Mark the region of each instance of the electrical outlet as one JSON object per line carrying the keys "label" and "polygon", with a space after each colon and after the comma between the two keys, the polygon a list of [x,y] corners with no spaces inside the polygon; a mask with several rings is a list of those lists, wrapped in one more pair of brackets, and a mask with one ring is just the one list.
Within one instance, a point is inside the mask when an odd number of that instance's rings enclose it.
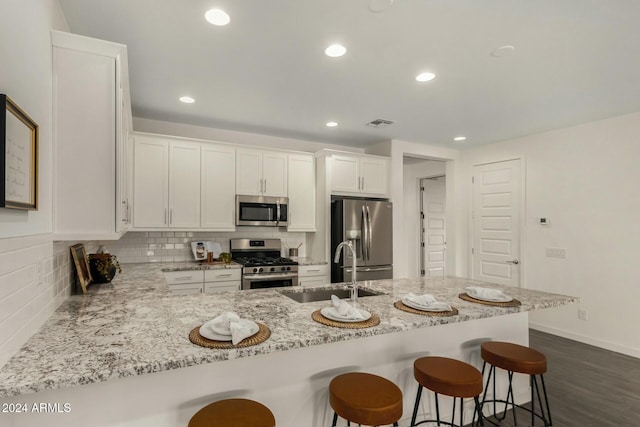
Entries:
{"label": "electrical outlet", "polygon": [[547,257],[562,258],[566,258],[566,249],[562,248],[545,248],[545,252]]}
{"label": "electrical outlet", "polygon": [[587,310],[583,309],[578,309],[578,319],[581,320],[585,321],[589,319],[588,318]]}

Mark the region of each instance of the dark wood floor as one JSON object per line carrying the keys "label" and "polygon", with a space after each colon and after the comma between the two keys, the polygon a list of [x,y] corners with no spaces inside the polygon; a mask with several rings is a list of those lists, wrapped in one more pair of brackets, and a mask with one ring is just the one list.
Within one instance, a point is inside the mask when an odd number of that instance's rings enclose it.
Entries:
{"label": "dark wood floor", "polygon": [[[541,332],[530,330],[530,346],[544,353],[547,357],[548,369],[545,380],[550,401],[553,427],[602,427],[606,426],[627,427],[640,427],[640,359],[638,359]],[[518,415],[518,426],[530,426],[530,418],[527,413],[523,412]],[[513,426],[513,420],[510,414],[501,426]],[[535,425],[542,425],[539,420]]]}

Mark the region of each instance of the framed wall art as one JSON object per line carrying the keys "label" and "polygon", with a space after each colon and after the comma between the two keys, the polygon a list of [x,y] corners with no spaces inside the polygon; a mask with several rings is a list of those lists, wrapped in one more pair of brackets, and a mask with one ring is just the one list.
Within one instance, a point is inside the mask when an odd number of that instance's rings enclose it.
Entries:
{"label": "framed wall art", "polygon": [[2,109],[0,116],[0,180],[0,207],[27,210],[37,210],[38,204],[38,125],[19,107],[6,95],[0,93],[0,105]]}
{"label": "framed wall art", "polygon": [[88,262],[88,259],[85,248],[83,244],[77,244],[70,247],[71,252],[76,271],[77,272],[78,280],[82,293],[86,293],[87,288],[92,281],[92,278]]}

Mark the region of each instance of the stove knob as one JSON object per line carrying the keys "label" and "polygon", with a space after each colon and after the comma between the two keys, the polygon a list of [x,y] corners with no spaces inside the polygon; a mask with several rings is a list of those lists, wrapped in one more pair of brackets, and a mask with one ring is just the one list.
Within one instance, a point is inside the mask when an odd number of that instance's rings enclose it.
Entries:
{"label": "stove knob", "polygon": [[261,267],[257,269],[259,270],[258,271],[259,273],[263,272],[263,268]]}
{"label": "stove knob", "polygon": [[253,268],[253,272],[255,273],[259,270],[257,268]]}
{"label": "stove knob", "polygon": [[291,267],[286,267],[286,270],[289,271],[291,270]]}
{"label": "stove knob", "polygon": [[285,267],[281,267],[281,271],[285,271],[287,269]]}
{"label": "stove knob", "polygon": [[274,272],[275,270],[274,266],[273,268],[272,266],[270,269],[271,272]]}

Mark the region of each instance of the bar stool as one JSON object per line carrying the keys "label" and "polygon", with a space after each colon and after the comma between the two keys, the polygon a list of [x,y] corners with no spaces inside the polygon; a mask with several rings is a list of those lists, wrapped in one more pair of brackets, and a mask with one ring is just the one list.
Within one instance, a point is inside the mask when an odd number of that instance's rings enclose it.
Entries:
{"label": "bar stool", "polygon": [[256,427],[276,427],[275,418],[271,411],[265,406],[255,401],[246,399],[225,399],[209,404],[198,411],[189,421],[188,427],[245,427],[249,426]]}
{"label": "bar stool", "polygon": [[345,373],[334,378],[329,384],[329,400],[334,413],[332,426],[336,427],[338,415],[348,421],[348,426],[352,422],[369,426],[387,425],[391,424],[398,426],[397,421],[401,418],[403,409],[402,392],[394,383],[382,377],[366,373]]}
{"label": "bar stool", "polygon": [[[463,399],[473,397],[475,404],[474,416],[472,423],[475,424],[475,417],[478,413],[480,426],[484,424],[480,409],[479,396],[482,392],[482,375],[478,369],[464,362],[449,358],[429,356],[417,359],[414,363],[414,377],[419,384],[410,427],[429,422],[454,426],[455,416],[456,399],[460,398],[460,427],[463,427],[464,410]],[[415,424],[423,387],[435,392],[436,414],[437,420],[424,420]],[[438,393],[453,397],[452,423],[441,421],[439,408]]]}
{"label": "bar stool", "polygon": [[[484,376],[486,364],[491,365],[487,379],[481,407],[488,402],[493,402],[494,415],[500,421],[504,420],[508,406],[511,404],[514,422],[517,427],[516,406],[531,413],[531,426],[534,426],[536,417],[542,420],[545,427],[552,426],[550,409],[543,375],[547,369],[547,363],[545,355],[528,347],[506,342],[486,342],[481,345],[481,356],[484,361],[482,372]],[[530,378],[531,398],[531,409],[515,404],[512,383],[514,373],[528,374]],[[506,400],[496,399],[495,371],[496,367],[506,370],[508,374],[509,385]],[[486,393],[493,376],[493,395],[494,399],[486,400]],[[505,406],[502,417],[497,417],[496,402],[504,403]],[[544,398],[544,407],[542,401],[536,376],[540,376]],[[536,414],[534,392],[540,406],[540,412]]]}

